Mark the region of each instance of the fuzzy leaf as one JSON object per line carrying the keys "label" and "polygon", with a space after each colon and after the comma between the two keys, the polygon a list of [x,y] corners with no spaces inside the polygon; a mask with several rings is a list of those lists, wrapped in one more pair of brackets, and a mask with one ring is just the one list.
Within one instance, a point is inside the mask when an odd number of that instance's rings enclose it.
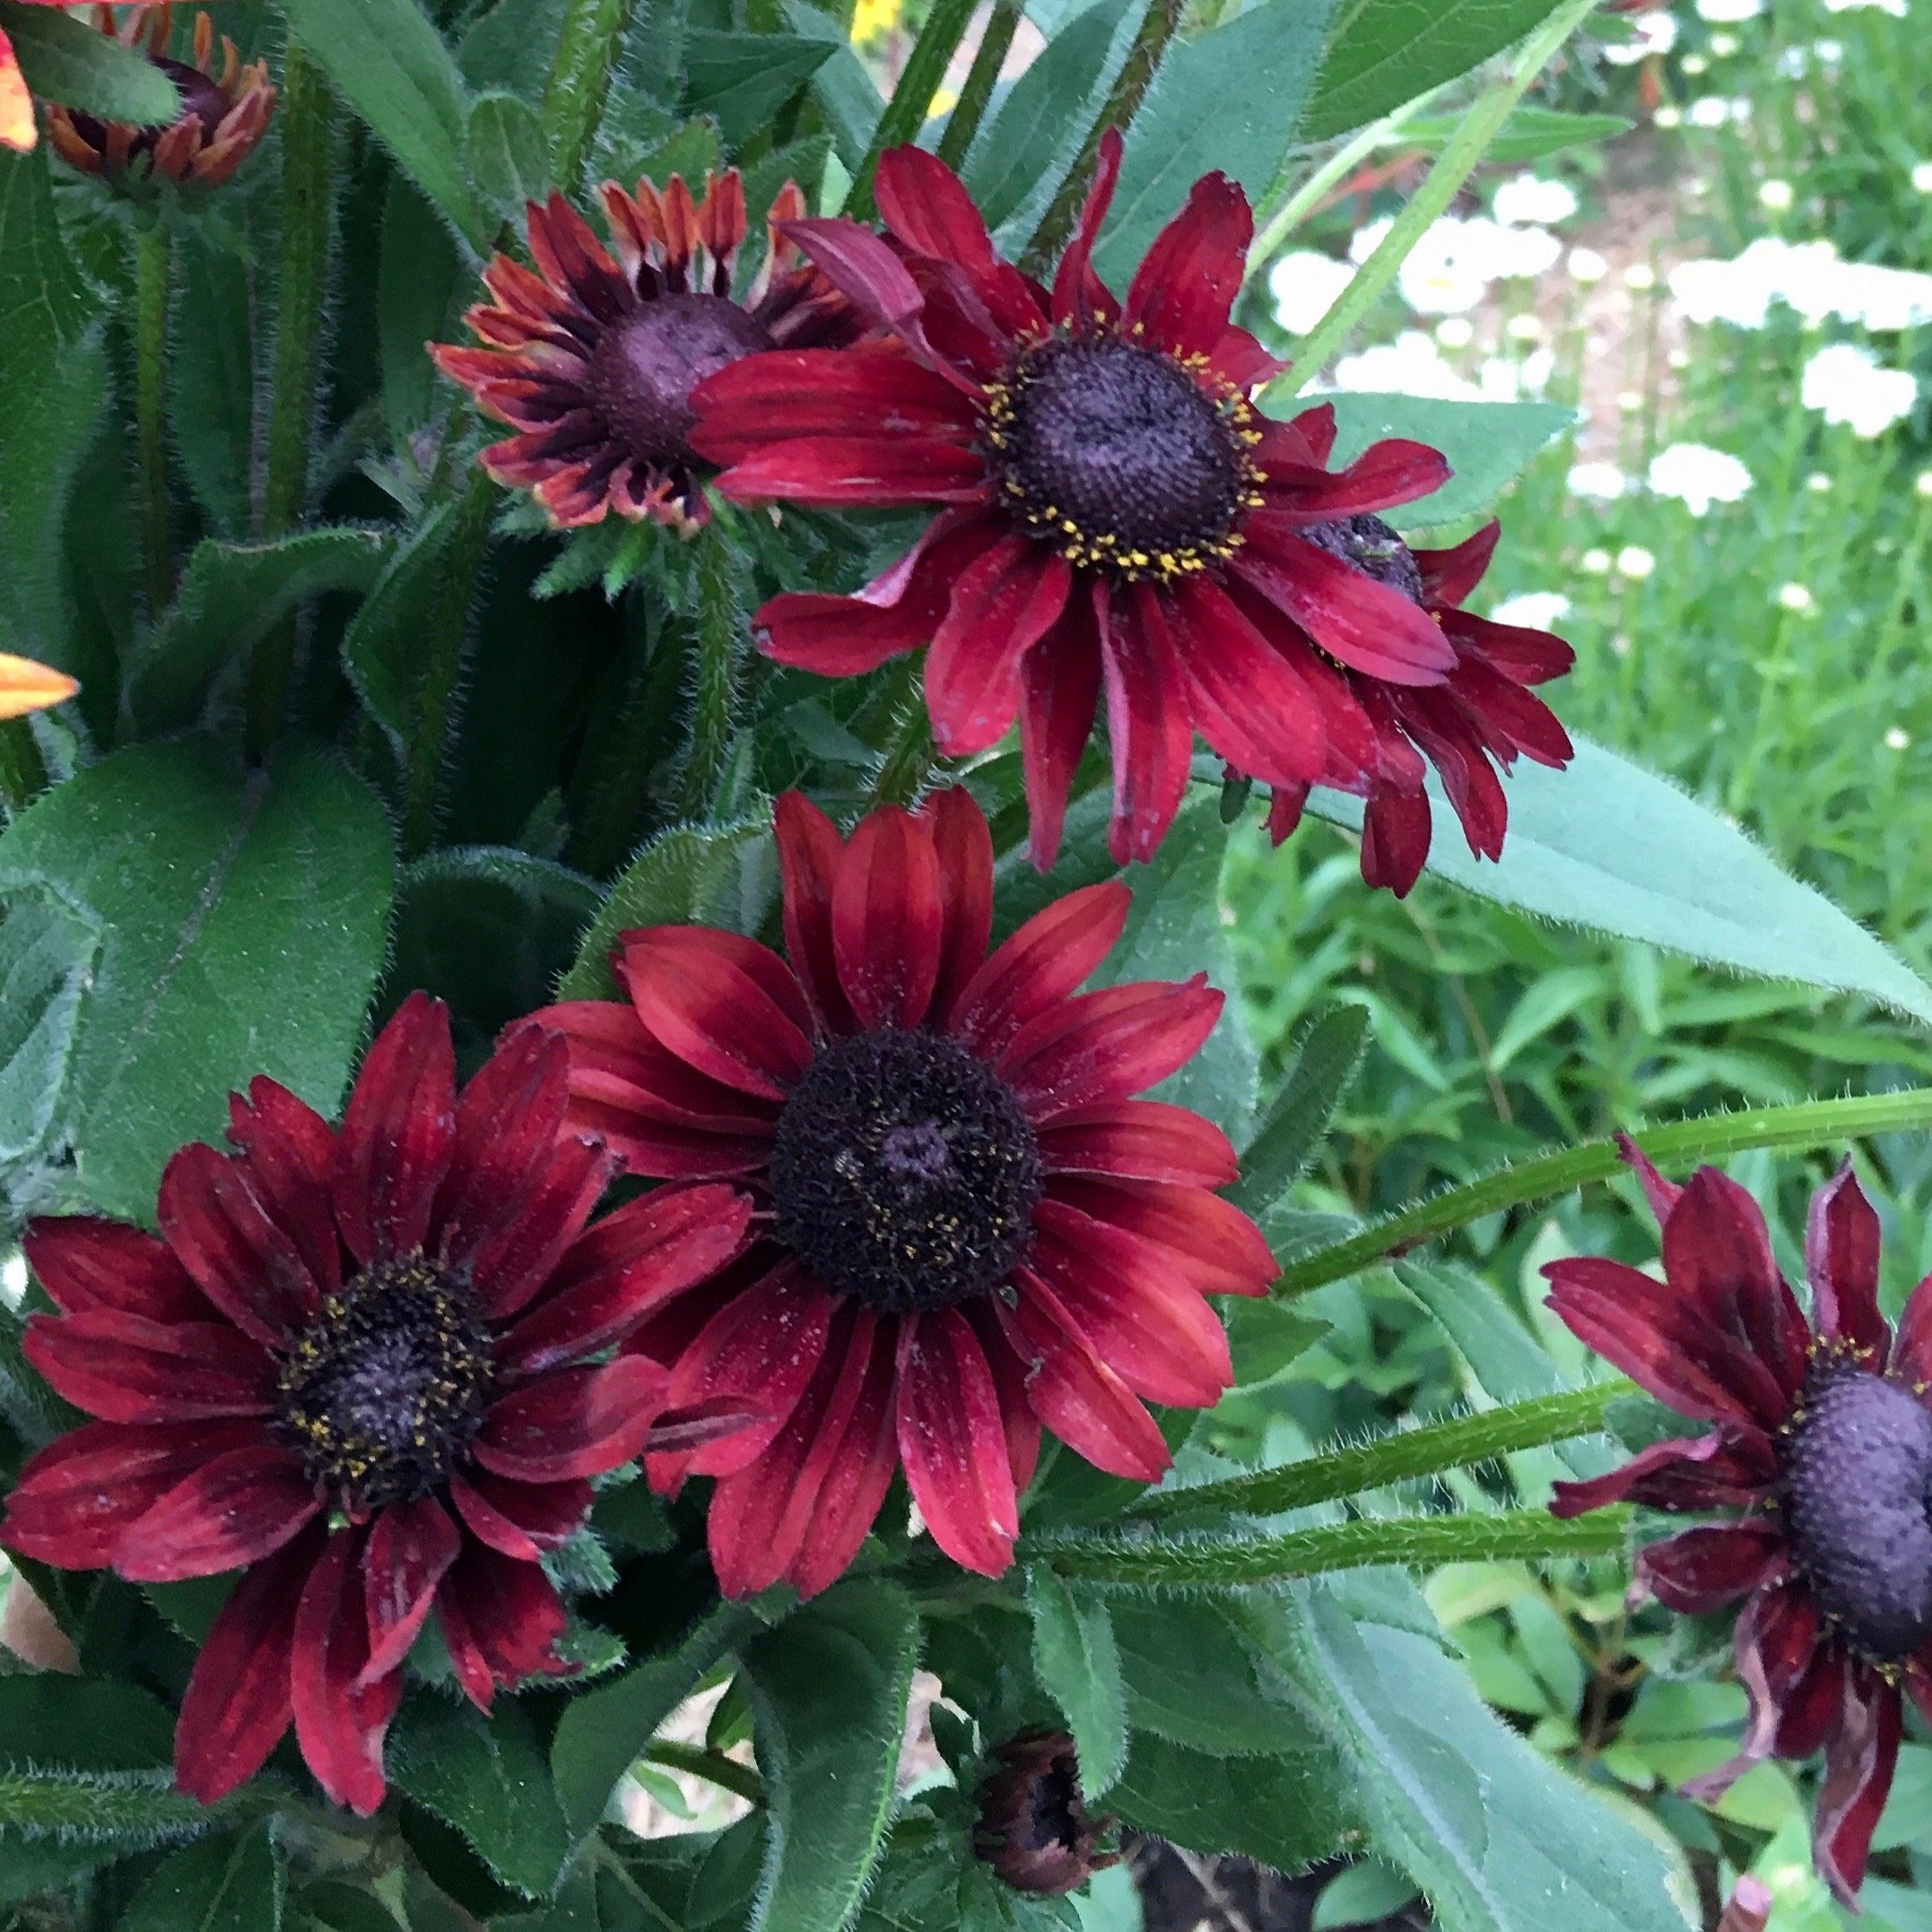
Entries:
{"label": "fuzzy leaf", "polygon": [[0,920],[0,1174],[39,1151],[52,1126],[74,1048],[79,1018],[97,950],[90,928],[55,903],[24,901]]}
{"label": "fuzzy leaf", "polygon": [[1240,1758],[1214,1756],[1154,1736],[1136,1736],[1127,1772],[1109,1803],[1128,1824],[1200,1853],[1234,1853],[1291,1872],[1335,1853],[1345,1841],[1354,1820],[1345,1807],[1336,1757],[1318,1743],[1310,1749]]}
{"label": "fuzzy leaf", "polygon": [[1033,1565],[1026,1574],[1027,1602],[1033,1620],[1033,1659],[1038,1682],[1065,1714],[1079,1755],[1083,1789],[1089,1797],[1099,1797],[1118,1780],[1127,1757],[1127,1719],[1119,1657],[1106,1600],[1089,1588],[1068,1585],[1045,1565]]}
{"label": "fuzzy leaf", "polygon": [[1252,1217],[1259,1218],[1286,1195],[1317,1153],[1336,1110],[1357,1074],[1367,1047],[1370,1028],[1368,1010],[1355,1005],[1336,1005],[1319,1011],[1296,1043],[1295,1055],[1275,1101],[1242,1154],[1240,1177],[1228,1189],[1229,1197]]}
{"label": "fuzzy leaf", "polygon": [[144,126],[163,126],[179,117],[182,100],[170,80],[144,57],[87,22],[45,6],[25,4],[22,0],[0,0],[0,31],[11,41],[27,87],[37,99],[59,103],[100,118]]}
{"label": "fuzzy leaf", "polygon": [[840,48],[841,42],[787,34],[722,32],[698,29],[685,38],[687,83],[684,101],[689,111],[715,117],[727,148],[735,149],[769,126],[773,117]]}
{"label": "fuzzy leaf", "polygon": [[382,409],[392,443],[400,450],[431,418],[439,399],[457,396],[455,388],[442,381],[424,350],[426,342],[461,343],[471,339],[460,322],[465,307],[482,294],[481,287],[431,203],[405,177],[392,177],[382,216],[374,303],[376,338],[380,364]]}
{"label": "fuzzy leaf", "polygon": [[550,187],[551,158],[542,123],[534,109],[511,92],[490,92],[480,97],[471,109],[467,128],[467,150],[470,170],[479,191],[500,218],[515,217],[527,202],[541,199]]}
{"label": "fuzzy leaf", "polygon": [[265,1823],[243,1834],[211,1838],[174,1854],[151,1876],[117,1923],[117,1932],[281,1932],[286,1881],[285,1858]]}

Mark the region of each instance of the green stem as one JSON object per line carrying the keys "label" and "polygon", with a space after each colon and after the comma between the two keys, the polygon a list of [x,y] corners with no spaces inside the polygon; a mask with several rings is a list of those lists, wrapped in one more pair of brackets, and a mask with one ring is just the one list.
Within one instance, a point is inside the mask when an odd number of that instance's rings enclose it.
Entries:
{"label": "green stem", "polygon": [[1275,387],[1285,396],[1305,387],[1394,280],[1399,267],[1429,226],[1445,212],[1536,75],[1597,4],[1598,0],[1565,0],[1508,57],[1501,75],[1475,103],[1419,187],[1374,252],[1303,343],[1289,374]]}
{"label": "green stem", "polygon": [[690,750],[684,777],[684,806],[691,817],[707,821],[713,814],[732,749],[738,700],[737,683],[741,649],[739,609],[732,564],[730,531],[717,527],[701,537],[696,565],[698,617]]}
{"label": "green stem", "polygon": [[1021,9],[1013,0],[996,0],[936,152],[938,159],[956,171],[962,167],[982,120],[1016,30]]}
{"label": "green stem", "polygon": [[[1623,1164],[1614,1141],[1601,1138],[1510,1166],[1402,1209],[1347,1239],[1299,1258],[1286,1268],[1273,1291],[1279,1298],[1294,1296],[1356,1274],[1385,1258],[1401,1254],[1486,1216],[1614,1177]],[[1708,1160],[1753,1149],[1808,1149],[1880,1133],[1921,1129],[1932,1125],[1932,1087],[1718,1113],[1636,1131],[1632,1137],[1659,1164]]]}
{"label": "green stem", "polygon": [[[276,538],[295,527],[305,510],[320,373],[333,201],[329,169],[334,100],[318,67],[292,39],[286,52],[283,86],[283,241],[278,325],[261,523],[264,535]],[[257,644],[249,668],[247,704],[247,743],[251,756],[261,758],[280,732],[286,710],[297,636],[293,617],[274,627]]]}
{"label": "green stem", "polygon": [[47,787],[49,777],[38,742],[26,717],[0,722],[0,805],[4,806],[4,818],[10,818],[26,808]]}
{"label": "green stem", "polygon": [[1101,138],[1110,126],[1125,132],[1139,109],[1186,12],[1186,0],[1148,0],[1147,8],[1122,68],[1079,152],[1019,260],[1024,271],[1041,277],[1053,266],[1073,231],[1091,183]]}
{"label": "green stem", "polygon": [[1621,1379],[1410,1430],[1373,1441],[1222,1481],[1148,1493],[1129,1512],[1136,1518],[1152,1519],[1205,1512],[1265,1516],[1316,1504],[1490,1460],[1507,1453],[1553,1444],[1600,1431],[1611,1403],[1632,1391]]}
{"label": "green stem", "polygon": [[1103,1582],[1190,1588],[1241,1586],[1381,1564],[1430,1567],[1453,1562],[1571,1559],[1617,1553],[1625,1548],[1630,1512],[1618,1507],[1565,1521],[1540,1510],[1364,1519],[1279,1536],[1251,1538],[1203,1536],[1163,1537],[1126,1529],[1039,1539],[1022,1553],[1046,1562],[1059,1575]]}
{"label": "green stem", "polygon": [[699,1777],[761,1806],[766,1800],[766,1784],[756,1770],[718,1752],[660,1738],[647,1746],[642,1755],[646,1762]]}
{"label": "green stem", "polygon": [[843,213],[862,222],[876,215],[874,185],[878,161],[888,149],[910,142],[923,126],[934,97],[971,20],[978,0],[935,0],[898,83],[877,123],[871,144],[857,170]]}
{"label": "green stem", "polygon": [[927,784],[937,758],[921,681],[918,672],[912,669],[890,740],[871,779],[867,791],[874,804],[910,805]]}
{"label": "green stem", "polygon": [[165,420],[165,382],[170,287],[170,245],[168,234],[158,220],[149,219],[140,224],[135,244],[135,367],[137,452],[145,600],[150,622],[159,617],[172,597],[173,579]]}
{"label": "green stem", "polygon": [[542,106],[542,123],[550,145],[555,178],[566,195],[575,195],[605,102],[635,0],[568,0],[556,52]]}

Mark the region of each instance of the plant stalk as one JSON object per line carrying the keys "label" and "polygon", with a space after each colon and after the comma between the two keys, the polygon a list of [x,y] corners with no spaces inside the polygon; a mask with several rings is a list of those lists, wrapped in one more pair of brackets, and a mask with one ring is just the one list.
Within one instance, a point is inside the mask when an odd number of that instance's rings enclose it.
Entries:
{"label": "plant stalk", "polygon": [[929,780],[937,757],[919,671],[908,659],[909,668],[901,705],[888,744],[874,770],[867,789],[872,804],[911,805]]}
{"label": "plant stalk", "polygon": [[1437,1475],[1510,1453],[1598,1432],[1612,1402],[1632,1392],[1630,1382],[1616,1379],[1406,1431],[1377,1440],[1225,1480],[1148,1493],[1132,1505],[1129,1514],[1143,1520],[1206,1512],[1265,1516],[1379,1489],[1393,1483]]}
{"label": "plant stalk", "polygon": [[[1613,1178],[1623,1166],[1615,1144],[1606,1137],[1501,1169],[1408,1206],[1348,1238],[1292,1262],[1274,1286],[1276,1297],[1291,1298],[1352,1275],[1385,1258],[1404,1253],[1493,1214]],[[1632,1136],[1658,1164],[1709,1160],[1752,1149],[1809,1149],[1880,1133],[1921,1129],[1932,1125],[1932,1087],[1714,1114],[1636,1131]]]}
{"label": "plant stalk", "polygon": [[1122,68],[1081,149],[1019,260],[1022,269],[1042,278],[1055,264],[1073,232],[1091,182],[1101,139],[1110,126],[1126,132],[1142,104],[1185,13],[1187,0],[1148,0],[1147,9]]}
{"label": "plant stalk", "polygon": [[1614,1507],[1565,1521],[1539,1510],[1364,1519],[1284,1535],[1249,1538],[1220,1536],[1157,1536],[1127,1529],[1040,1539],[1021,1553],[1046,1563],[1060,1575],[1102,1582],[1189,1588],[1231,1587],[1284,1580],[1347,1569],[1394,1563],[1425,1568],[1453,1562],[1556,1561],[1619,1553],[1625,1548],[1630,1523],[1629,1510]]}
{"label": "plant stalk", "polygon": [[165,408],[165,385],[170,292],[170,240],[158,219],[143,220],[135,240],[135,370],[137,452],[144,594],[149,621],[156,620],[172,598],[173,580]]}
{"label": "plant stalk", "polygon": [[1445,213],[1508,117],[1539,74],[1597,4],[1599,0],[1565,0],[1508,57],[1501,74],[1477,100],[1379,247],[1304,341],[1290,371],[1274,387],[1284,397],[1298,393],[1321,369],[1394,280],[1401,265],[1428,227]]}
{"label": "plant stalk", "polygon": [[622,42],[633,9],[634,0],[568,0],[553,66],[542,104],[541,120],[551,148],[554,178],[568,196],[576,193],[607,99]]}
{"label": "plant stalk", "polygon": [[996,0],[936,152],[938,158],[956,172],[962,167],[978,132],[1017,29],[1021,8],[1011,0]]}
{"label": "plant stalk", "polygon": [[[292,38],[287,47],[283,89],[283,243],[277,336],[261,523],[264,535],[274,539],[294,528],[305,511],[320,376],[333,201],[329,168],[334,100],[319,68]],[[293,616],[272,628],[257,643],[249,666],[246,727],[250,756],[262,758],[281,730],[286,712],[297,636]]]}
{"label": "plant stalk", "polygon": [[684,775],[684,805],[688,815],[704,822],[711,818],[731,753],[738,700],[737,685],[740,657],[739,611],[727,528],[714,528],[700,538],[701,551],[695,561],[699,603],[690,751]]}
{"label": "plant stalk", "polygon": [[899,81],[877,123],[872,141],[857,171],[843,213],[858,221],[868,221],[877,214],[874,181],[880,159],[889,149],[911,142],[924,125],[933,99],[970,22],[978,0],[935,0]]}
{"label": "plant stalk", "polygon": [[647,1745],[642,1754],[647,1762],[693,1775],[761,1806],[767,1801],[765,1782],[754,1768],[738,1762],[721,1753],[666,1739],[658,1739]]}

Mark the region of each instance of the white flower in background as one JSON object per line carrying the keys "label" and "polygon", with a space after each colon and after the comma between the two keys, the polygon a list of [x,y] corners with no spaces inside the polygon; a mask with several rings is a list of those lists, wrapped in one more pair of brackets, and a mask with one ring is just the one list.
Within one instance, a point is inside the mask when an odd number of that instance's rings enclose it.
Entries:
{"label": "white flower in background", "polygon": [[1658,108],[1653,114],[1653,124],[1660,129],[1674,130],[1682,125],[1683,117],[1681,110],[1674,105],[1667,103]]}
{"label": "white flower in background", "polygon": [[1763,0],[1696,0],[1696,10],[1700,16],[1708,22],[1718,24],[1739,23],[1754,18],[1762,11]]}
{"label": "white flower in background", "polygon": [[1915,483],[1915,492],[1921,500],[1932,500],[1932,469],[1919,473]]}
{"label": "white flower in background", "polygon": [[1825,472],[1814,472],[1806,477],[1806,488],[1814,494],[1829,494],[1833,487],[1833,479]]}
{"label": "white flower in background", "polygon": [[1777,601],[1783,609],[1795,614],[1806,614],[1815,608],[1815,599],[1807,587],[1797,582],[1788,582],[1780,587],[1777,594]]}
{"label": "white flower in background", "polygon": [[1568,257],[1567,266],[1571,278],[1580,285],[1588,286],[1601,281],[1608,272],[1609,265],[1606,257],[1592,248],[1580,246],[1571,249]]}
{"label": "white flower in background", "polygon": [[1827,66],[1836,66],[1841,63],[1843,57],[1843,44],[1835,39],[1820,39],[1813,43],[1812,52],[1821,64]]}
{"label": "white flower in background", "polygon": [[1874,6],[1895,18],[1908,18],[1909,9],[1906,0],[1822,0],[1826,12],[1841,13]]}
{"label": "white flower in background", "polygon": [[1652,55],[1667,55],[1675,47],[1678,35],[1677,22],[1668,11],[1656,10],[1640,14],[1629,21],[1634,38],[1629,44],[1613,44],[1604,48],[1604,58],[1612,65],[1633,65]]}
{"label": "white flower in background", "polygon": [[1571,601],[1562,593],[1550,591],[1534,591],[1518,594],[1501,600],[1490,612],[1490,620],[1498,623],[1545,631],[1569,614],[1572,608]]}
{"label": "white flower in background", "polygon": [[1710,60],[1702,53],[1693,53],[1684,56],[1681,63],[1682,71],[1687,75],[1694,78],[1701,75],[1709,70]]}
{"label": "white flower in background", "polygon": [[1932,195],[1932,161],[1921,161],[1911,169],[1909,178],[1910,185],[1917,193]]}
{"label": "white flower in background", "polygon": [[1641,413],[1645,406],[1646,397],[1642,392],[1633,389],[1619,391],[1616,397],[1616,406],[1621,413],[1629,416],[1635,416]]}
{"label": "white flower in background", "polygon": [[1742,44],[1738,37],[1730,33],[1719,31],[1712,34],[1708,42],[1709,51],[1713,57],[1727,58],[1738,53]]}
{"label": "white flower in background", "polygon": [[1465,316],[1450,316],[1437,324],[1434,333],[1437,342],[1445,349],[1455,351],[1467,348],[1475,339],[1475,326]]}
{"label": "white flower in background", "polygon": [[1511,340],[1527,343],[1535,343],[1541,339],[1544,332],[1541,318],[1533,312],[1525,312],[1511,317],[1506,325],[1506,333]]}
{"label": "white flower in background", "polygon": [[1526,173],[1514,178],[1497,187],[1492,211],[1498,222],[1518,225],[1556,224],[1575,215],[1580,207],[1577,196],[1566,183]]}
{"label": "white flower in background", "polygon": [[1806,407],[1821,412],[1827,422],[1847,424],[1861,439],[1873,439],[1910,413],[1917,398],[1916,379],[1908,371],[1883,368],[1870,351],[1859,345],[1840,343],[1817,351],[1805,365],[1801,381],[1801,400]]}
{"label": "white flower in background", "polygon": [[1693,358],[1687,350],[1674,347],[1666,356],[1667,366],[1675,371],[1682,371],[1692,366]]}
{"label": "white flower in background", "polygon": [[1613,567],[1613,559],[1608,550],[1601,547],[1593,547],[1585,551],[1579,560],[1580,567],[1586,574],[1597,575],[1606,575]]}
{"label": "white flower in background", "polygon": [[1764,180],[1759,187],[1757,197],[1761,205],[1772,213],[1788,213],[1793,205],[1795,198],[1794,189],[1789,182],[1780,178],[1773,178]]}
{"label": "white flower in background", "polygon": [[1626,288],[1634,292],[1648,292],[1657,286],[1657,277],[1654,270],[1648,263],[1633,263],[1624,269],[1622,279]]}
{"label": "white flower in background", "polygon": [[1781,77],[1788,79],[1802,79],[1808,74],[1812,58],[1811,49],[1802,47],[1792,47],[1785,49],[1779,56],[1776,64],[1776,71]]}
{"label": "white flower in background", "polygon": [[1438,316],[1466,313],[1481,303],[1492,279],[1460,248],[1463,223],[1446,216],[1429,225],[1397,271],[1397,285],[1403,300],[1418,314]]}
{"label": "white flower in background", "polygon": [[1349,260],[1358,265],[1368,261],[1393,226],[1393,217],[1382,216],[1371,221],[1354,231],[1351,238],[1347,252]]}
{"label": "white flower in background", "polygon": [[1688,111],[1688,117],[1692,126],[1707,130],[1719,128],[1727,125],[1731,120],[1731,103],[1721,97],[1704,96],[1693,102]]}
{"label": "white flower in background", "polygon": [[1655,570],[1656,560],[1654,553],[1641,546],[1629,545],[1621,549],[1616,554],[1615,568],[1620,575],[1633,581],[1640,581],[1648,579]]}
{"label": "white flower in background", "polygon": [[1677,442],[1659,452],[1649,464],[1646,480],[1652,492],[1684,501],[1694,517],[1703,518],[1714,502],[1734,502],[1743,498],[1754,483],[1751,473],[1739,458],[1700,443]]}
{"label": "white flower in background", "polygon": [[1932,322],[1932,274],[1870,263],[1843,264],[1839,295],[1833,306],[1840,318],[1875,332],[1895,332]]}
{"label": "white flower in background", "polygon": [[1538,350],[1519,362],[1501,357],[1486,357],[1477,369],[1477,392],[1484,401],[1513,402],[1539,395],[1546,388],[1554,369],[1554,356],[1547,350]]}
{"label": "white flower in background", "polygon": [[1432,336],[1421,330],[1405,330],[1393,344],[1376,344],[1337,361],[1333,380],[1337,389],[1373,393],[1396,392],[1414,396],[1461,400],[1481,400],[1481,392],[1460,376],[1446,360]]}
{"label": "white flower in background", "polygon": [[1729,117],[1734,123],[1742,124],[1750,120],[1754,111],[1754,105],[1749,97],[1739,96],[1732,99],[1729,104]]}
{"label": "white flower in background", "polygon": [[1567,474],[1566,486],[1571,494],[1593,500],[1615,500],[1627,493],[1631,481],[1616,464],[1603,460],[1593,460],[1574,465]]}
{"label": "white flower in background", "polygon": [[1888,749],[1902,752],[1910,747],[1911,740],[1910,735],[1902,727],[1895,726],[1885,731],[1884,741]]}
{"label": "white flower in background", "polygon": [[1747,330],[1764,326],[1771,300],[1780,289],[1775,265],[1762,251],[1762,243],[1755,243],[1734,260],[1694,259],[1678,264],[1668,272],[1667,285],[1674,302],[1690,321],[1707,326],[1719,319]]}
{"label": "white flower in background", "polygon": [[1268,279],[1277,325],[1292,335],[1305,335],[1313,329],[1353,279],[1353,266],[1316,250],[1297,250],[1281,258],[1270,268]]}

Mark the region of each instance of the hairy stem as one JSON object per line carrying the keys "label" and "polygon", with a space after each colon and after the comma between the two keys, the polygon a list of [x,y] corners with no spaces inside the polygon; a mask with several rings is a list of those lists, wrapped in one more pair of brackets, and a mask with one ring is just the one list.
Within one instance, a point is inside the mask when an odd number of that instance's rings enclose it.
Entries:
{"label": "hairy stem", "polygon": [[867,790],[874,804],[910,805],[929,781],[937,757],[920,676],[913,660],[909,658],[904,696],[900,700],[892,735],[871,778]]}
{"label": "hairy stem", "polygon": [[635,0],[568,0],[553,66],[542,104],[542,123],[550,144],[554,178],[566,195],[575,195],[605,107]]}
{"label": "hairy stem", "polygon": [[1483,1462],[1510,1452],[1556,1443],[1598,1432],[1612,1402],[1632,1392],[1632,1384],[1619,1379],[1419,1427],[1371,1442],[1226,1480],[1150,1493],[1133,1505],[1130,1514],[1145,1519],[1209,1511],[1225,1514],[1269,1515]]}
{"label": "hairy stem", "polygon": [[1015,33],[1021,8],[1011,0],[996,0],[936,152],[939,159],[956,171],[962,168],[978,132]]}
{"label": "hairy stem", "polygon": [[1208,1588],[1275,1581],[1389,1562],[1426,1568],[1454,1562],[1561,1560],[1616,1553],[1625,1547],[1630,1511],[1615,1507],[1563,1522],[1541,1510],[1364,1519],[1294,1533],[1255,1538],[1197,1536],[1167,1538],[1122,1530],[1040,1538],[1023,1551],[1064,1576],[1100,1581],[1161,1587]]}
{"label": "hairy stem", "polygon": [[875,216],[875,179],[879,161],[889,149],[912,141],[924,124],[933,99],[971,19],[978,0],[935,0],[899,81],[877,123],[870,145],[857,171],[843,213],[861,222]]}
{"label": "hairy stem", "polygon": [[[1614,1142],[1602,1138],[1507,1167],[1406,1207],[1346,1239],[1291,1262],[1275,1286],[1277,1297],[1291,1297],[1351,1275],[1388,1257],[1403,1253],[1495,1213],[1553,1197],[1616,1175],[1623,1164]],[[1809,1149],[1879,1133],[1932,1127],[1932,1088],[1913,1088],[1893,1092],[1746,1110],[1705,1116],[1637,1131],[1631,1136],[1659,1164],[1703,1161],[1752,1149]]]}
{"label": "hairy stem", "polygon": [[[265,536],[280,536],[299,524],[305,508],[320,372],[333,201],[329,169],[334,101],[321,71],[292,39],[287,49],[283,86],[283,242],[278,325],[261,523]],[[293,616],[273,627],[257,643],[249,667],[247,700],[247,744],[251,756],[261,758],[278,735],[285,715],[297,636]]]}
{"label": "hairy stem", "polygon": [[1497,78],[1476,100],[1417,190],[1376,249],[1301,345],[1291,370],[1275,387],[1283,395],[1292,395],[1307,386],[1393,281],[1400,266],[1429,226],[1444,213],[1519,100],[1545,66],[1597,4],[1597,0],[1565,0],[1507,57]]}
{"label": "hairy stem", "polygon": [[765,1782],[756,1770],[718,1752],[666,1739],[657,1739],[646,1747],[642,1756],[648,1762],[696,1776],[761,1806],[766,1800]]}
{"label": "hairy stem", "polygon": [[165,382],[170,290],[170,242],[158,219],[142,222],[135,242],[135,335],[137,452],[144,594],[149,621],[156,619],[171,600],[173,579],[165,420]]}
{"label": "hairy stem", "polygon": [[1147,10],[1118,76],[1079,152],[1023,254],[1019,265],[1028,273],[1042,277],[1052,267],[1073,231],[1091,182],[1101,139],[1110,126],[1126,131],[1141,105],[1186,12],[1185,0],[1148,0]]}
{"label": "hairy stem", "polygon": [[696,565],[699,602],[690,749],[684,776],[684,805],[689,815],[705,821],[712,815],[730,756],[736,718],[740,651],[739,613],[727,531],[718,527],[702,537]]}
{"label": "hairy stem", "polygon": [[24,809],[47,788],[49,775],[28,718],[0,721],[0,824]]}

